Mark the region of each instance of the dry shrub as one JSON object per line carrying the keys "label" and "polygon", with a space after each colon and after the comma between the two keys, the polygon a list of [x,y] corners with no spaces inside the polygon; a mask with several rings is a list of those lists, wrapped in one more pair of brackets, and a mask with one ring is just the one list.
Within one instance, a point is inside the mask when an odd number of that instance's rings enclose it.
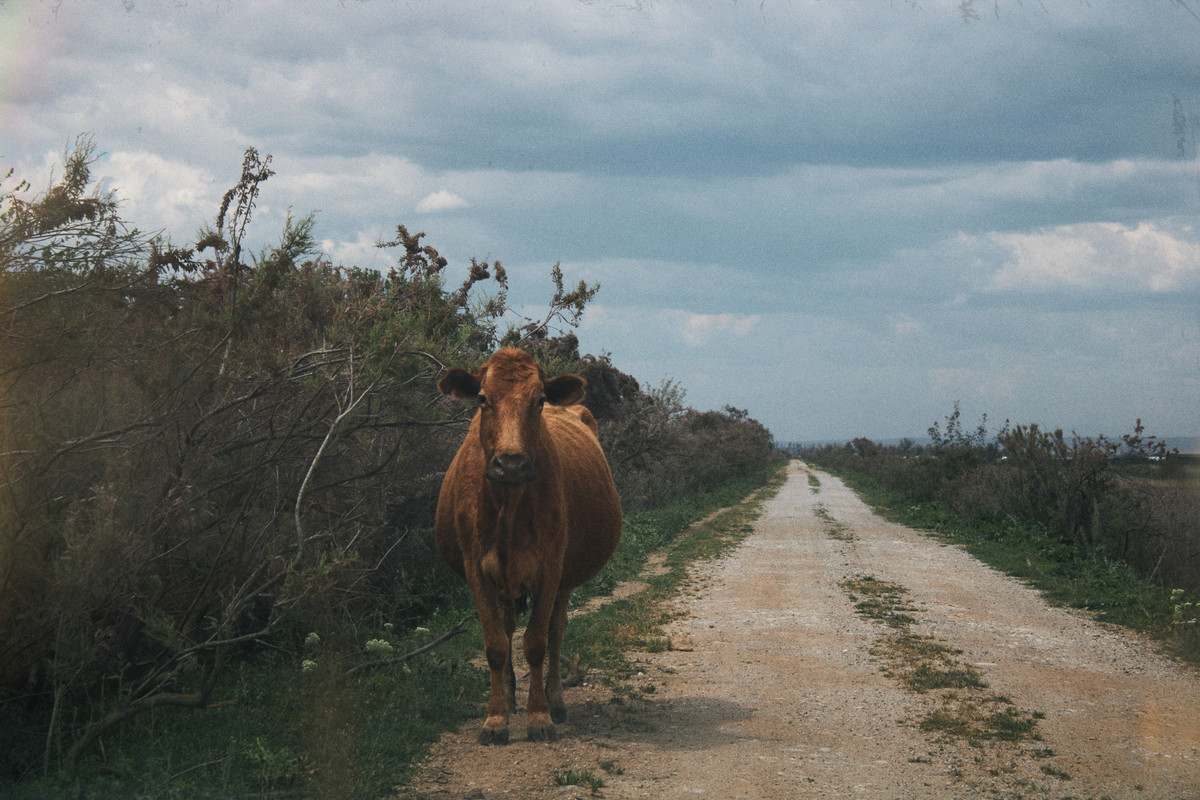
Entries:
{"label": "dry shrub", "polygon": [[331,627],[422,618],[442,598],[430,532],[440,477],[462,436],[461,410],[439,402],[434,383],[442,362],[472,358],[495,343],[495,320],[504,307],[473,304],[471,286],[503,273],[499,265],[473,264],[467,280],[455,293],[443,290],[444,259],[401,226],[393,246],[404,249],[398,267],[386,275],[332,266],[316,254],[311,219],[288,219],[278,245],[251,257],[240,246],[270,162],[247,150],[241,181],[226,196],[216,222],[192,248],[178,248],[127,229],[110,195],[87,194],[93,153],[87,144],[68,156],[66,174],[43,194],[27,201],[22,185],[0,196],[0,632],[0,703],[22,699],[34,722],[3,743],[22,772],[39,742],[47,745],[40,762],[72,761],[109,726],[152,707],[204,706],[229,659],[265,640],[294,651],[287,637],[310,625]]}
{"label": "dry shrub", "polygon": [[1200,590],[1200,480],[1200,476],[1182,475],[1172,479],[1130,478],[1125,492],[1132,500],[1130,514],[1130,534],[1123,544],[1127,560],[1145,574],[1165,586],[1189,590]]}
{"label": "dry shrub", "polygon": [[[7,726],[0,739],[12,774],[74,761],[108,728],[151,707],[205,707],[226,663],[265,642],[296,655],[305,633],[422,620],[458,587],[431,547],[433,514],[442,476],[465,432],[470,409],[441,400],[434,381],[443,365],[479,363],[501,342],[526,346],[553,371],[581,368],[627,508],[639,508],[740,477],[776,457],[769,433],[742,411],[694,412],[672,385],[647,393],[604,358],[580,358],[574,336],[548,337],[550,324],[574,325],[596,287],[567,288],[557,265],[551,273],[556,288],[545,317],[499,332],[508,287],[502,265],[471,261],[466,280],[451,292],[445,284],[446,259],[401,225],[389,246],[400,252],[389,274],[334,266],[317,254],[310,218],[287,220],[278,244],[251,257],[241,245],[270,162],[247,150],[239,183],[225,195],[215,224],[186,249],[145,237],[123,224],[111,195],[87,194],[93,151],[85,141],[69,157],[61,180],[30,201],[24,183],[0,195],[0,706],[24,709],[22,726]],[[473,288],[487,280],[497,293],[477,299]]]}

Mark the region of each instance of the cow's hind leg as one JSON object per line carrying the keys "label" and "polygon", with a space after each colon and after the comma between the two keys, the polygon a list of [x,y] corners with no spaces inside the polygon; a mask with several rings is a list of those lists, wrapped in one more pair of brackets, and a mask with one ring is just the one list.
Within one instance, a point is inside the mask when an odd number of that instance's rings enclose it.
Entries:
{"label": "cow's hind leg", "polygon": [[510,713],[515,713],[517,709],[515,671],[513,665],[513,653],[512,640],[516,625],[517,610],[514,603],[507,603],[504,608],[504,621],[508,644],[508,660],[506,668],[506,677],[508,688],[508,704]]}
{"label": "cow's hind leg", "polygon": [[571,590],[560,589],[549,626],[548,669],[546,691],[552,722],[561,723],[567,721],[567,710],[564,697],[561,675],[561,650],[567,622],[567,613]]}

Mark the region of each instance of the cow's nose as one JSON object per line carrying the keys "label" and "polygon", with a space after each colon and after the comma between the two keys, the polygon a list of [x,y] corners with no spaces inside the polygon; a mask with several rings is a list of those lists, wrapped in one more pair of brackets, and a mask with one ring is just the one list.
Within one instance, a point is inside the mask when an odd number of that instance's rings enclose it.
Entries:
{"label": "cow's nose", "polygon": [[533,480],[534,474],[532,464],[526,455],[521,453],[506,453],[494,455],[490,462],[487,475],[490,480],[501,483],[514,484],[522,484]]}

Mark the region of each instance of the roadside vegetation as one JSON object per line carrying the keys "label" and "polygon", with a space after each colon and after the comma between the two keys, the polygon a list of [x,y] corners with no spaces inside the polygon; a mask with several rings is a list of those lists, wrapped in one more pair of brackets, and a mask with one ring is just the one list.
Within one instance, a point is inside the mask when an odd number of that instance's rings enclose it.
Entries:
{"label": "roadside vegetation", "polygon": [[141,232],[121,217],[117,197],[92,186],[95,147],[81,138],[42,192],[9,173],[0,183],[0,713],[0,792],[19,785],[22,796],[226,796],[237,794],[375,797],[386,793],[412,757],[441,727],[475,714],[486,681],[468,662],[479,645],[467,589],[441,565],[432,545],[432,520],[441,477],[466,430],[468,410],[440,399],[434,381],[444,365],[475,366],[501,344],[525,347],[553,374],[575,370],[589,380],[589,397],[628,517],[623,548],[592,592],[608,589],[654,548],[777,463],[771,433],[740,409],[696,411],[676,383],[646,389],[604,355],[581,354],[571,331],[599,286],[566,286],[557,264],[549,269],[547,307],[536,320],[516,315],[507,304],[508,277],[500,262],[470,261],[459,280],[437,250],[402,225],[381,247],[395,256],[387,274],[331,263],[316,244],[314,216],[289,216],[273,245],[252,248],[255,208],[273,173],[271,159],[250,149],[211,223],[186,242]]}
{"label": "roadside vegetation", "polygon": [[909,526],[929,530],[959,543],[988,564],[1031,582],[1055,602],[1096,611],[1098,618],[1153,634],[1181,659],[1200,666],[1200,469],[1200,464],[1179,456],[1145,431],[1140,421],[1120,441],[1044,431],[1037,424],[1008,426],[989,438],[985,419],[973,430],[963,426],[957,405],[943,426],[936,423],[929,430],[932,445],[922,447],[909,442],[887,448],[864,438],[802,454],[806,460],[840,476],[883,516]]}

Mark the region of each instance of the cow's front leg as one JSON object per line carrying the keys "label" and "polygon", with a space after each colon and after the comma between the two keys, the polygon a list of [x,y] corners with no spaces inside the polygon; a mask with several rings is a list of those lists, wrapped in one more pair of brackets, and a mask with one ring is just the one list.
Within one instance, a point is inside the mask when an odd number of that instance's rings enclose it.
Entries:
{"label": "cow's front leg", "polygon": [[476,604],[483,633],[486,657],[490,672],[490,695],[485,722],[479,738],[480,743],[486,745],[504,745],[509,743],[509,714],[514,701],[512,686],[514,680],[511,658],[512,613],[511,604],[501,600],[493,594],[486,592],[476,592]]}
{"label": "cow's front leg", "polygon": [[530,740],[554,742],[558,736],[551,716],[544,679],[544,672],[549,630],[554,609],[557,581],[556,575],[555,580],[547,584],[552,588],[534,593],[533,609],[524,639],[524,650],[530,673],[528,712],[528,733]]}

